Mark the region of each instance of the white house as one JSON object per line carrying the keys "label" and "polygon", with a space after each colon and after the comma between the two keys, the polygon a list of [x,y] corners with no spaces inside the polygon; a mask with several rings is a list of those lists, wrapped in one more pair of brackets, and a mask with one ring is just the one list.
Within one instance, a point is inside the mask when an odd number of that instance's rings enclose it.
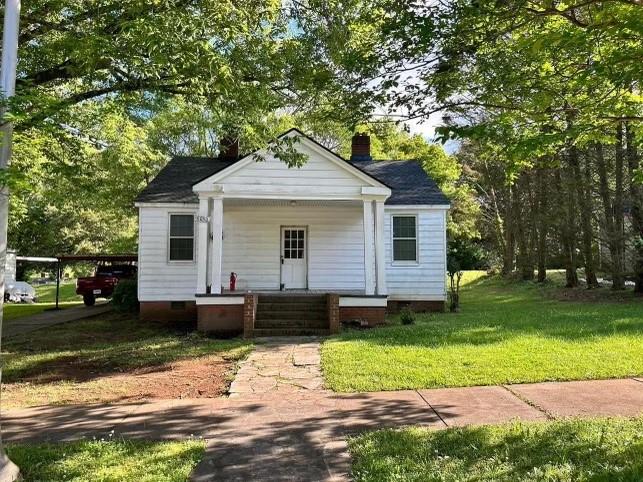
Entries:
{"label": "white house", "polygon": [[[446,296],[446,223],[449,201],[416,161],[372,161],[370,154],[370,138],[365,135],[355,135],[351,160],[345,160],[294,128],[281,136],[296,137],[295,147],[308,158],[301,168],[291,168],[271,154],[270,147],[239,158],[237,144],[228,144],[218,158],[175,157],[140,194],[135,202],[139,210],[139,249],[138,292],[143,319],[196,321],[201,331],[242,332],[248,335],[337,332],[341,320],[373,324],[383,323],[386,310],[395,311],[405,304],[418,311],[443,309]],[[237,273],[235,290],[230,290],[230,273]]]}

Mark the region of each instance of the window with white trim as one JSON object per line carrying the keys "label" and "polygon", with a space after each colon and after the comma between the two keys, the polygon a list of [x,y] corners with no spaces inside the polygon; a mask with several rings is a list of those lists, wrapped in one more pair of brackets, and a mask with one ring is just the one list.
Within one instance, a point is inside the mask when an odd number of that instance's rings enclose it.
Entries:
{"label": "window with white trim", "polygon": [[418,258],[417,253],[417,220],[416,216],[410,215],[392,215],[393,233],[393,262],[417,262]]}
{"label": "window with white trim", "polygon": [[195,226],[194,215],[190,214],[170,214],[169,227],[169,261],[194,261],[194,240]]}

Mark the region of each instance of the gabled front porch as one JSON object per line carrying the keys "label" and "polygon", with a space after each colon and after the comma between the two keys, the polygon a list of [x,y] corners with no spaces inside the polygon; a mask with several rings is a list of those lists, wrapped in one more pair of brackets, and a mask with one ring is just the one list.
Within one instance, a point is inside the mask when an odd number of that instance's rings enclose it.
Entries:
{"label": "gabled front porch", "polygon": [[[385,262],[384,202],[391,194],[390,188],[313,141],[293,131],[285,136],[298,137],[298,150],[309,159],[301,168],[290,168],[266,149],[244,159],[192,186],[199,199],[197,245],[197,288],[196,297],[199,327],[207,331],[219,329],[222,320],[229,322],[243,311],[243,331],[248,337],[269,320],[281,322],[269,324],[291,329],[298,323],[307,328],[335,332],[339,327],[340,293],[346,293],[340,299],[358,296],[366,306],[374,300],[385,305],[387,292]],[[236,275],[236,293],[229,293],[231,272]],[[279,308],[273,316],[267,311],[271,306]]]}

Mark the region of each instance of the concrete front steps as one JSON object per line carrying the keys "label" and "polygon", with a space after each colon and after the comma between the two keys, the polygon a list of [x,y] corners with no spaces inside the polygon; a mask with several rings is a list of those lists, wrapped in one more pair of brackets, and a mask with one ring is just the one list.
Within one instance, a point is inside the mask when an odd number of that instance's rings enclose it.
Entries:
{"label": "concrete front steps", "polygon": [[327,300],[326,295],[314,295],[304,294],[300,295],[282,294],[259,295],[256,314],[254,332],[254,336],[325,336],[329,334],[329,326]]}

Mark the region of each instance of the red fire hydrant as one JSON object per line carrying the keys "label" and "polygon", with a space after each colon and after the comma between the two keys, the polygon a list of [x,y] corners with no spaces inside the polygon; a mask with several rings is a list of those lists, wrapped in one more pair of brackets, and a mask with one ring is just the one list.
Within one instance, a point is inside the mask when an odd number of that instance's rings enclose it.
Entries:
{"label": "red fire hydrant", "polygon": [[230,291],[235,291],[236,287],[236,281],[237,277],[236,273],[232,272],[231,271],[230,278]]}

